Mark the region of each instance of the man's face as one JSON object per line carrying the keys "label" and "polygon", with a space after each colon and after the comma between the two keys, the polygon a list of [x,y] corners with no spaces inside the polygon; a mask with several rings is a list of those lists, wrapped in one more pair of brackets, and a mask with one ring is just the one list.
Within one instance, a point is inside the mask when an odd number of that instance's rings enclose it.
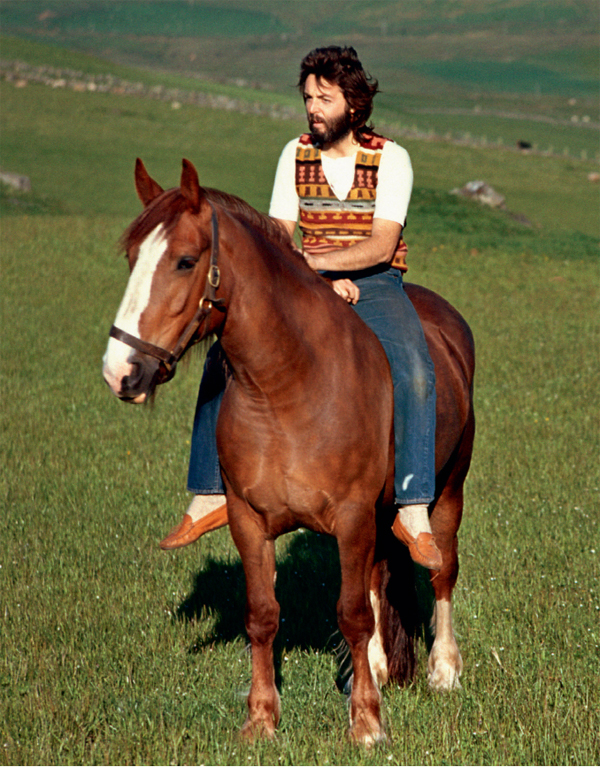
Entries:
{"label": "man's face", "polygon": [[307,77],[304,87],[304,101],[310,130],[315,143],[326,147],[336,143],[340,139],[348,135],[351,130],[351,115],[343,92],[337,84],[331,83],[323,79],[318,79],[312,74]]}

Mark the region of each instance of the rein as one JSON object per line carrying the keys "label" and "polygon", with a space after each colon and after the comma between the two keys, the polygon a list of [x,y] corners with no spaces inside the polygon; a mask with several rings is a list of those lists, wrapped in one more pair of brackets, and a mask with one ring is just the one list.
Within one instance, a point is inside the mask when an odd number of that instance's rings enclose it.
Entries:
{"label": "rein", "polygon": [[221,306],[224,299],[216,298],[216,291],[220,283],[220,270],[218,265],[219,245],[219,227],[214,205],[209,201],[212,212],[211,219],[212,238],[210,263],[206,279],[205,288],[197,310],[194,316],[185,328],[174,347],[171,351],[142,340],[113,325],[110,330],[109,336],[120,341],[142,353],[158,359],[161,364],[162,372],[157,383],[165,383],[174,376],[176,366],[196,332],[209,316],[213,306]]}

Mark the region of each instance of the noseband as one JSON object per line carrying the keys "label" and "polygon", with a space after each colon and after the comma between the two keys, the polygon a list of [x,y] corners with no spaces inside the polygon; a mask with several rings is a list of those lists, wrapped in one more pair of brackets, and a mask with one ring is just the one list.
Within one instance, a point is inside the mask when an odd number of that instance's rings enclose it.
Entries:
{"label": "noseband", "polygon": [[142,340],[120,329],[114,325],[110,329],[109,336],[122,342],[140,352],[159,360],[160,364],[154,383],[165,383],[173,377],[177,363],[185,351],[192,338],[209,315],[213,306],[220,307],[224,300],[216,297],[216,291],[220,283],[220,271],[218,266],[219,244],[219,228],[215,208],[209,200],[212,212],[211,219],[212,238],[210,262],[203,295],[199,302],[199,306],[194,316],[183,331],[179,339],[171,351]]}

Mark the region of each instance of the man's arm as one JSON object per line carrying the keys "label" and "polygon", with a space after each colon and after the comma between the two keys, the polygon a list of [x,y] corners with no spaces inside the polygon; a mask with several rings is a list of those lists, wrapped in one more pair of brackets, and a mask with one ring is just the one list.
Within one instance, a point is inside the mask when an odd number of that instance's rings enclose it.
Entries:
{"label": "man's arm", "polygon": [[[354,304],[358,302],[360,295],[360,290],[351,280],[346,279],[331,280],[331,285],[334,291],[349,303]],[[305,253],[303,255],[309,264],[315,271],[320,270],[340,270],[366,267],[335,267],[321,266],[321,262],[329,256],[334,256],[338,253],[345,254],[353,248],[349,248],[343,251],[331,251],[322,255],[317,258],[312,258]],[[282,219],[275,219],[283,229],[287,231],[291,238],[293,238],[296,226],[296,222]],[[402,227],[399,226],[398,239]],[[395,251],[395,245],[392,251],[392,256]],[[394,223],[392,222],[383,222],[386,223]],[[360,245],[364,245],[361,241]]]}
{"label": "man's arm", "polygon": [[[347,248],[329,251],[316,255],[310,255],[305,252],[304,256],[311,267],[316,271],[357,271],[391,261],[399,241],[403,226],[395,222],[384,219],[374,219],[371,236],[360,242]],[[289,234],[293,238],[297,222],[281,219],[275,219]]]}
{"label": "man's arm", "polygon": [[375,218],[373,223],[371,236],[347,248],[329,251],[321,254],[304,255],[313,270],[334,271],[357,271],[390,262],[392,259],[398,244],[403,227],[398,223],[385,219]]}

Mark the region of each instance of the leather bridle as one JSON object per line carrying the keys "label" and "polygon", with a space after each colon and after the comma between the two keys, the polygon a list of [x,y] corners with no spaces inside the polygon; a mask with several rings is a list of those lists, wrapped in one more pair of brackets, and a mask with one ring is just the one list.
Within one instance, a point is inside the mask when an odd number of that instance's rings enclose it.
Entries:
{"label": "leather bridle", "polygon": [[206,280],[204,292],[195,315],[185,328],[172,350],[168,350],[140,339],[113,325],[110,330],[109,335],[142,353],[158,359],[160,364],[155,379],[155,384],[164,383],[172,378],[175,373],[176,365],[200,327],[210,314],[213,306],[220,307],[224,299],[216,297],[216,291],[220,284],[220,270],[218,265],[219,245],[219,229],[217,215],[214,207],[209,200],[212,212],[211,219],[212,238],[210,262]]}

